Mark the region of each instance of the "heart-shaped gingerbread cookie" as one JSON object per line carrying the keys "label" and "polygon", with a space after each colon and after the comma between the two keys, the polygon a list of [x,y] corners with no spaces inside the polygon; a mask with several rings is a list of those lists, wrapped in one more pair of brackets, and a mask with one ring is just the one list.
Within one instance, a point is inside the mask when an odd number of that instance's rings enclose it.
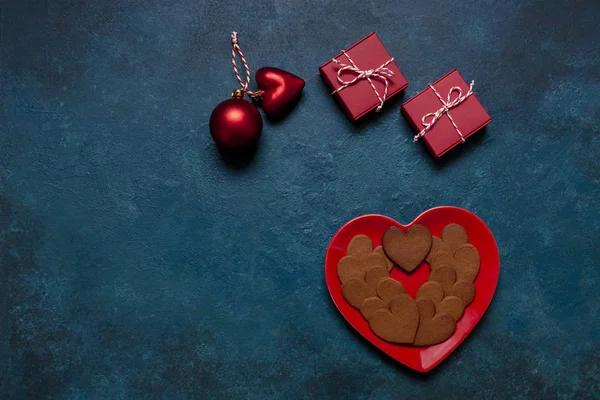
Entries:
{"label": "heart-shaped gingerbread cookie", "polygon": [[[387,217],[376,215],[362,216],[347,223],[335,234],[328,248],[325,259],[326,282],[332,298],[340,312],[353,327],[374,345],[398,361],[418,371],[424,372],[433,368],[451,353],[468,335],[480,319],[491,301],[499,276],[499,259],[498,250],[493,236],[485,224],[474,214],[456,207],[439,207],[425,212],[406,227]],[[406,294],[411,298],[415,298],[417,291],[429,278],[429,269],[425,263],[418,265],[408,274],[402,269],[394,267],[388,277],[376,274],[371,279],[380,281],[374,290],[370,288],[367,294],[372,296],[364,297],[359,307],[352,307],[342,294],[342,284],[338,275],[338,264],[349,248],[352,256],[365,259],[378,248],[386,231],[393,225],[407,233],[413,225],[424,225],[434,237],[430,246],[436,246],[435,237],[439,238],[442,245],[451,253],[469,242],[477,249],[480,257],[479,270],[473,283],[456,281],[451,272],[443,270],[437,273],[440,278],[430,280],[440,285],[444,295],[438,304],[424,297],[414,302],[432,302],[434,315],[429,319],[431,307],[422,305],[426,318],[423,326],[435,326],[434,336],[425,331],[415,333],[415,343],[422,343],[420,347],[395,344],[377,337],[370,325],[374,315],[385,322],[385,326],[393,326],[397,321],[388,319],[395,316],[390,307],[394,299]],[[439,342],[452,324],[456,324],[450,337]],[[366,236],[349,247],[350,241],[358,235]],[[370,287],[365,272],[361,280],[362,285]],[[390,340],[408,340],[400,337],[385,336]],[[445,229],[443,236],[441,230],[453,223],[458,224]],[[402,283],[394,286],[394,280]],[[380,322],[374,322],[377,330]],[[379,330],[381,336],[388,334]],[[460,227],[464,227],[464,233],[460,232]],[[389,266],[386,261],[386,271]],[[473,298],[476,289],[477,296]],[[440,344],[429,345],[435,342]]]}
{"label": "heart-shaped gingerbread cookie", "polygon": [[436,282],[442,287],[445,296],[457,296],[462,302],[464,307],[470,304],[475,298],[475,287],[471,282],[465,281],[461,281],[457,282],[457,274],[455,270],[449,267],[443,266],[442,267],[432,270],[429,276],[429,282],[425,285]]}
{"label": "heart-shaped gingerbread cookie", "polygon": [[480,265],[480,256],[478,250],[471,244],[463,244],[455,250],[453,254],[448,253],[444,251],[439,251],[429,258],[429,263],[432,270],[442,267],[450,267],[456,271],[457,277],[457,281],[464,281],[473,282],[478,274]]}
{"label": "heart-shaped gingerbread cookie", "polygon": [[409,295],[403,294],[394,298],[390,303],[389,310],[386,308],[381,308],[374,311],[368,320],[371,328],[377,336],[391,343],[404,344],[413,343],[419,325],[420,317],[416,302]]}
{"label": "heart-shaped gingerbread cookie", "polygon": [[380,279],[377,285],[376,293],[377,295],[372,297],[366,298],[361,305],[360,310],[363,316],[368,321],[376,310],[384,308],[389,308],[391,302],[395,298],[407,294],[402,284],[393,278],[385,277]]}
{"label": "heart-shaped gingerbread cookie", "polygon": [[413,343],[417,346],[429,346],[441,343],[447,340],[453,333],[455,329],[455,321],[453,317],[445,313],[436,313],[435,303],[427,299],[418,299],[416,302],[420,316],[418,329]]}
{"label": "heart-shaped gingerbread cookie", "polygon": [[364,278],[353,278],[346,282],[342,286],[342,294],[349,304],[355,308],[359,309],[365,299],[376,295],[377,286],[380,280],[388,276],[388,272],[386,268],[382,267],[375,267],[365,272]]}
{"label": "heart-shaped gingerbread cookie", "polygon": [[405,233],[403,229],[394,226],[390,227],[383,235],[382,244],[383,250],[389,259],[407,272],[411,272],[421,264],[430,251],[432,242],[432,237],[428,228],[422,225],[417,224],[409,228]]}
{"label": "heart-shaped gingerbread cookie", "polygon": [[444,288],[441,283],[432,278],[433,271],[430,275],[430,280],[422,285],[417,292],[416,296],[416,300],[425,299],[432,301],[435,305],[435,313],[445,313],[451,315],[455,321],[458,321],[461,317],[464,311],[464,309],[470,302],[467,303],[468,299],[461,299],[457,294],[453,292],[454,288],[454,283],[451,285],[447,285],[447,289]]}

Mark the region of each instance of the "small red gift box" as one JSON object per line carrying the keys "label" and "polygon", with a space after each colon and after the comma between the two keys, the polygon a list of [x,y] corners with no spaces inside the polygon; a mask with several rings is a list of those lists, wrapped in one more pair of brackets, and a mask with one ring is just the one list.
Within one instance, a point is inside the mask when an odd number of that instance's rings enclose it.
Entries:
{"label": "small red gift box", "polygon": [[339,101],[349,117],[355,121],[374,109],[380,110],[385,102],[405,89],[409,84],[375,32],[366,37],[321,66],[320,73]]}
{"label": "small red gift box", "polygon": [[414,141],[423,140],[431,153],[438,158],[491,122],[491,118],[473,93],[473,82],[469,86],[458,71],[454,69],[423,91],[403,104],[401,110],[417,134]]}

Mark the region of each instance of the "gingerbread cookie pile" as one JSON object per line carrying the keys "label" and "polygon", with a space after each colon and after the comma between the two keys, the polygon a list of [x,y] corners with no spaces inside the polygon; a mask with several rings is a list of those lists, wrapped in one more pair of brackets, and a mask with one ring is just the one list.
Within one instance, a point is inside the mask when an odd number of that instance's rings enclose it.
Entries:
{"label": "gingerbread cookie pile", "polygon": [[[443,229],[439,238],[432,235],[426,226],[415,225],[406,232],[399,228],[391,227],[383,234],[382,245],[374,249],[371,239],[364,235],[357,235],[350,241],[345,256],[338,263],[337,272],[342,285],[343,298],[353,307],[360,310],[373,332],[382,339],[392,343],[426,346],[441,343],[451,336],[466,307],[472,302],[475,296],[475,287],[473,283],[479,271],[480,259],[478,250],[469,243],[468,236],[463,227],[457,224],[449,224]],[[391,270],[396,265],[408,272],[415,270],[425,259],[431,270],[428,280],[418,290],[414,300],[408,295],[402,283],[390,277]]]}

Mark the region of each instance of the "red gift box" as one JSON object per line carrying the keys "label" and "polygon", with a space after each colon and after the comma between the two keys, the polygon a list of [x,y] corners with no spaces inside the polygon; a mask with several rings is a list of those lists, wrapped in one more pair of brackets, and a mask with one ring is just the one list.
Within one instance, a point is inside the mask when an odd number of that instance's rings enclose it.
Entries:
{"label": "red gift box", "polygon": [[374,109],[380,110],[383,103],[404,90],[409,84],[375,32],[366,37],[321,66],[320,73],[339,101],[349,117],[355,121]]}
{"label": "red gift box", "polygon": [[491,118],[473,93],[472,86],[468,85],[458,71],[454,69],[423,91],[403,104],[401,110],[403,114],[417,133],[414,140],[422,140],[433,155],[438,158],[491,122]]}

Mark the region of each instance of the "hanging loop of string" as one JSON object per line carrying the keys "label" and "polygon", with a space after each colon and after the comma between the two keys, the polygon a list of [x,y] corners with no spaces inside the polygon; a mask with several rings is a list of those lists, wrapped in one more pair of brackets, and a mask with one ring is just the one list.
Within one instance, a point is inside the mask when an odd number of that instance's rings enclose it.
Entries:
{"label": "hanging loop of string", "polygon": [[[232,63],[235,74],[238,81],[241,86],[241,91],[248,94],[252,98],[258,98],[263,95],[264,91],[260,90],[254,91],[250,91],[248,88],[251,78],[251,74],[247,62],[239,45],[238,34],[237,32],[232,32],[231,36],[232,48]],[[237,65],[237,54],[239,54],[241,60],[245,71],[246,78],[245,83],[238,70]]]}

